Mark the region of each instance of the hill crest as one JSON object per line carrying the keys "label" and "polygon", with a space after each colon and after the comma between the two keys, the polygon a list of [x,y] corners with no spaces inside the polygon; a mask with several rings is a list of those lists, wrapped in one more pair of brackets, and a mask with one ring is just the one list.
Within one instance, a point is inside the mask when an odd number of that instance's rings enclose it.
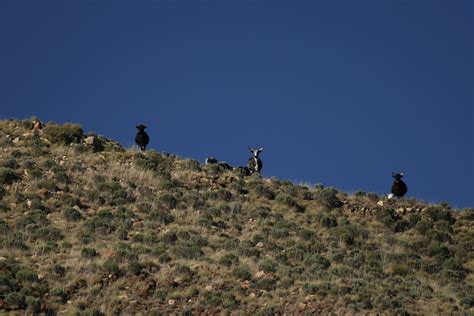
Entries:
{"label": "hill crest", "polygon": [[272,314],[329,313],[457,313],[474,310],[473,282],[474,254],[474,209],[454,210],[447,204],[430,205],[415,199],[389,200],[372,193],[356,192],[353,196],[321,185],[310,187],[255,175],[248,177],[217,165],[202,165],[198,161],[152,151],[142,153],[127,149],[106,137],[84,133],[78,125],[49,123],[41,130],[34,130],[32,121],[0,120],[0,231],[0,268],[3,276],[0,282],[0,311],[60,312],[84,314],[137,313],[207,313],[232,312]]}

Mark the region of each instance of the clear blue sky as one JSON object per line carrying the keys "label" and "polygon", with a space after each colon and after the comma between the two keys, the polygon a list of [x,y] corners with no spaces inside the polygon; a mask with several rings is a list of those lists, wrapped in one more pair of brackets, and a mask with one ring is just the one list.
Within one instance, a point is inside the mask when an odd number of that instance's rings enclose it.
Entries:
{"label": "clear blue sky", "polygon": [[358,190],[388,193],[392,182],[391,171],[405,170],[409,196],[432,202],[446,201],[457,207],[474,207],[474,95],[474,1],[405,0],[245,1],[151,0],[147,1],[103,0],[0,0],[0,118],[27,118],[37,114],[43,121],[78,122],[87,131],[93,131],[117,140],[126,146],[132,146],[136,123],[148,123],[151,148],[201,160],[210,155],[235,165],[244,165],[249,155],[247,146],[263,146],[264,175],[310,183],[321,183],[351,192]]}

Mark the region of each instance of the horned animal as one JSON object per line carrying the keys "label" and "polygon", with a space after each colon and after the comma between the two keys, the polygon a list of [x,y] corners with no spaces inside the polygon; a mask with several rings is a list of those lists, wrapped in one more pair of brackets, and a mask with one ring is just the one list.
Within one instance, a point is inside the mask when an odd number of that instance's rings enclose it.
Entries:
{"label": "horned animal", "polygon": [[253,157],[248,160],[248,162],[247,166],[251,174],[256,173],[254,172],[260,173],[261,170],[263,166],[263,164],[259,157],[259,155],[263,150],[263,148],[255,149],[253,149],[249,147],[249,151],[253,154]]}
{"label": "horned animal", "polygon": [[399,198],[404,196],[407,192],[407,185],[400,179],[404,176],[404,172],[396,173],[392,172],[392,176],[395,180],[393,182],[391,189],[391,193],[395,196]]}
{"label": "horned animal", "polygon": [[136,144],[139,146],[141,151],[145,151],[147,146],[149,142],[149,136],[145,131],[145,129],[148,127],[145,125],[140,124],[135,127],[138,129],[135,139]]}

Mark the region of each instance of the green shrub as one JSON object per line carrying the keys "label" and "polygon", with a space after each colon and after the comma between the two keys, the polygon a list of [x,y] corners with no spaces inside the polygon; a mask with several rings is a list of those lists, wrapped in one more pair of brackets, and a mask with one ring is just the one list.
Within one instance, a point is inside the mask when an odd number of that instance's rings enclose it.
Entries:
{"label": "green shrub", "polygon": [[304,258],[303,263],[307,269],[308,269],[312,272],[329,269],[330,263],[327,259],[322,256],[318,254],[306,254]]}
{"label": "green shrub", "polygon": [[55,144],[64,145],[68,145],[72,143],[80,143],[83,138],[83,131],[79,125],[73,124],[55,125],[57,124],[48,123],[43,129],[43,134],[51,143]]}
{"label": "green shrub", "polygon": [[0,163],[0,167],[8,168],[12,169],[16,169],[19,168],[19,165],[16,159],[15,158],[11,158],[9,159],[4,160]]}
{"label": "green shrub", "polygon": [[320,217],[319,221],[321,225],[322,226],[327,228],[336,227],[337,225],[337,220],[335,216],[333,215],[328,215],[324,214]]}
{"label": "green shrub", "polygon": [[17,172],[10,168],[0,167],[0,185],[12,184],[12,183],[20,178],[19,174]]}
{"label": "green shrub", "polygon": [[299,204],[297,202],[294,198],[288,195],[284,194],[278,194],[276,197],[276,201],[281,204],[291,207],[297,212],[299,213],[303,213],[305,210],[305,208]]}
{"label": "green shrub", "polygon": [[255,188],[255,190],[256,194],[270,200],[274,200],[275,198],[275,194],[271,189],[264,185],[260,184],[258,184]]}
{"label": "green shrub", "polygon": [[239,306],[235,297],[232,293],[227,292],[215,291],[206,291],[202,293],[202,297],[199,302],[203,305],[206,306],[215,306],[213,307],[221,306],[225,308],[231,308]]}
{"label": "green shrub", "polygon": [[82,249],[81,250],[81,257],[86,259],[90,259],[94,258],[98,256],[98,254],[94,248],[84,248]]}
{"label": "green shrub", "polygon": [[26,299],[24,295],[18,292],[10,292],[5,298],[5,302],[9,310],[20,310],[26,308]]}
{"label": "green shrub", "polygon": [[37,272],[36,274],[33,270],[25,269],[20,269],[16,274],[16,279],[21,282],[25,282],[29,283],[37,281]]}
{"label": "green shrub", "polygon": [[63,239],[64,237],[61,231],[57,228],[51,226],[47,226],[45,227],[40,227],[35,230],[29,235],[33,238],[41,239],[45,241],[57,241]]}
{"label": "green shrub", "polygon": [[232,254],[229,253],[224,255],[219,259],[219,264],[228,267],[232,266],[239,262],[239,261],[238,257]]}
{"label": "green shrub", "polygon": [[177,245],[175,245],[172,249],[172,251],[176,256],[187,259],[196,259],[200,258],[204,254],[200,248],[197,244],[191,241],[179,241]]}
{"label": "green shrub", "polygon": [[122,272],[117,262],[113,259],[109,259],[103,263],[102,266],[102,270],[107,274],[112,274],[118,276],[119,276],[123,273]]}
{"label": "green shrub", "polygon": [[63,211],[63,215],[67,221],[74,222],[78,221],[82,219],[82,216],[80,212],[74,208],[70,207],[68,208],[67,208]]}
{"label": "green shrub", "polygon": [[169,209],[175,209],[178,203],[177,199],[171,194],[167,193],[166,193],[162,195],[161,196],[159,199],[162,206]]}
{"label": "green shrub", "polygon": [[266,259],[259,263],[259,269],[264,271],[265,272],[269,273],[269,272],[273,273],[276,272],[278,264],[272,260],[268,259]]}
{"label": "green shrub", "polygon": [[251,280],[252,276],[252,275],[249,268],[246,266],[242,265],[235,268],[234,269],[232,273],[234,276],[235,277],[242,280]]}
{"label": "green shrub", "polygon": [[431,220],[435,222],[440,220],[444,220],[450,223],[450,224],[454,224],[455,220],[455,219],[452,215],[451,211],[437,207],[429,207],[426,212],[426,215],[431,218]]}
{"label": "green shrub", "polygon": [[66,291],[62,288],[55,288],[50,291],[50,295],[54,297],[58,297],[61,299],[62,303],[65,303],[68,299],[68,295]]}
{"label": "green shrub", "polygon": [[324,188],[316,193],[315,198],[330,209],[341,207],[343,205],[339,198],[337,196],[337,190],[336,190],[332,188]]}
{"label": "green shrub", "polygon": [[157,208],[158,209],[154,209],[148,214],[148,218],[151,220],[157,221],[163,224],[167,225],[174,222],[175,220],[175,216],[171,214],[169,210],[165,209]]}
{"label": "green shrub", "polygon": [[31,313],[32,314],[38,314],[42,311],[42,307],[43,303],[41,299],[29,296],[27,296],[25,301],[27,306],[27,314]]}

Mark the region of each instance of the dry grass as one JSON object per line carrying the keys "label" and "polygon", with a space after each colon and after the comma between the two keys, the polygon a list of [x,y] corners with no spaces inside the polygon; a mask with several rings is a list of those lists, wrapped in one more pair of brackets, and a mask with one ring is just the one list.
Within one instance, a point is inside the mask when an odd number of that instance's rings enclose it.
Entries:
{"label": "dry grass", "polygon": [[[473,312],[473,222],[445,205],[430,205],[414,200],[394,201],[380,209],[372,198],[364,195],[351,196],[330,188],[257,177],[242,177],[236,173],[201,166],[194,161],[152,152],[140,153],[135,150],[124,150],[103,138],[105,151],[96,152],[81,142],[66,146],[33,139],[28,122],[0,121],[0,166],[14,166],[13,171],[21,175],[20,179],[4,185],[0,208],[0,270],[5,271],[28,270],[17,275],[8,274],[8,285],[0,293],[0,312],[13,313],[33,312],[74,314],[151,313],[179,314],[188,311],[194,314],[305,314],[450,314]],[[432,207],[436,211],[420,213],[419,219],[395,215],[391,210],[406,207],[425,209]],[[348,211],[352,207],[379,208],[379,213],[366,216]],[[41,280],[32,280],[28,271],[41,276]],[[250,281],[240,278],[250,271]]]}

